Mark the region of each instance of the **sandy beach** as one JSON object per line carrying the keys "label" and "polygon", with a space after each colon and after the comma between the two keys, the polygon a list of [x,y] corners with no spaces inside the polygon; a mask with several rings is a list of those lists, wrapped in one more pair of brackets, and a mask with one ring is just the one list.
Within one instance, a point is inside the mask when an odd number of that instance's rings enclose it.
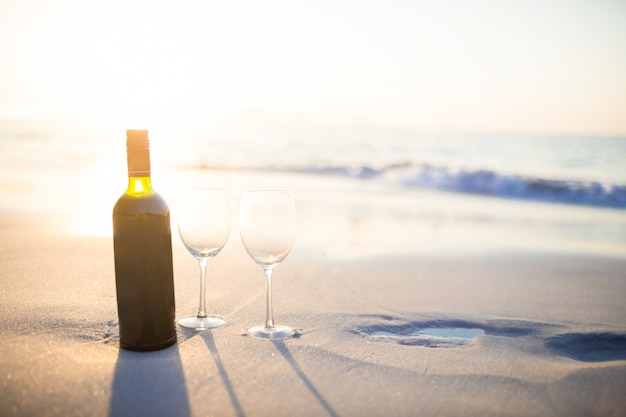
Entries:
{"label": "sandy beach", "polygon": [[[396,190],[362,189],[358,182],[334,182],[334,190],[323,178],[240,173],[184,172],[163,188],[174,214],[177,180],[214,184],[218,179],[232,191],[234,207],[240,188],[282,184],[294,190],[299,212],[300,234],[292,253],[276,271],[274,281],[275,321],[297,328],[297,337],[283,341],[258,340],[246,335],[246,329],[264,320],[264,283],[261,269],[249,259],[241,244],[236,226],[223,252],[208,264],[208,312],[226,319],[226,327],[198,333],[179,329],[177,345],[154,353],[129,353],[119,349],[111,237],[70,228],[81,210],[18,214],[7,209],[0,219],[1,306],[0,416],[383,416],[620,416],[626,412],[626,276],[626,262],[621,245],[594,252],[575,242],[547,250],[551,240],[532,231],[533,220],[551,218],[551,209],[580,219],[586,209],[534,204],[537,213],[525,211],[527,237],[514,222],[461,222],[475,207],[488,207],[503,218],[515,219],[515,210],[502,210],[508,202],[472,200],[446,193],[415,192],[415,206],[399,207]],[[173,224],[173,235],[177,317],[196,313],[199,280],[196,262],[183,247]],[[467,208],[455,217],[433,217],[433,213],[447,213],[463,198]],[[93,230],[107,230],[109,215],[93,220]],[[83,208],[97,206],[87,194]],[[623,221],[622,212],[611,211],[615,217],[617,223]]]}

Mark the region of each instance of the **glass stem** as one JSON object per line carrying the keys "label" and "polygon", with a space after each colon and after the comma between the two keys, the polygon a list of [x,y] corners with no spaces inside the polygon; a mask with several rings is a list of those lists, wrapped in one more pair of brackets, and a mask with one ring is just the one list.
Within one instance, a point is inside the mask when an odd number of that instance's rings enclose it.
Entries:
{"label": "glass stem", "polygon": [[206,309],[205,305],[206,305],[205,293],[206,283],[206,268],[208,263],[208,259],[204,258],[199,259],[200,275],[200,288],[199,303],[199,307],[197,315],[198,318],[206,318],[207,316]]}
{"label": "glass stem", "polygon": [[266,278],[266,319],[265,328],[270,329],[274,328],[274,323],[272,301],[272,292],[271,281],[273,270],[273,268],[269,267],[265,267],[264,270]]}

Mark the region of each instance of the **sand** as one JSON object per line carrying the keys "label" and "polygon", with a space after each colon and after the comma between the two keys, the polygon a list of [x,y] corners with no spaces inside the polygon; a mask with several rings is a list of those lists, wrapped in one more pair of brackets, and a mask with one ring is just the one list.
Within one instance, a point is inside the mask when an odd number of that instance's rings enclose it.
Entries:
{"label": "sand", "polygon": [[[297,328],[297,337],[283,341],[258,340],[246,335],[247,328],[264,322],[264,280],[261,269],[248,258],[235,231],[222,253],[208,264],[207,310],[227,320],[224,327],[199,333],[178,329],[178,344],[160,352],[136,353],[119,350],[111,237],[93,232],[108,228],[109,214],[95,222],[91,231],[68,228],[80,211],[51,210],[22,214],[7,209],[0,217],[0,416],[452,416],[626,416],[626,256],[620,255],[624,242],[589,250],[586,243],[562,239],[563,245],[553,245],[554,236],[527,227],[561,212],[565,219],[592,216],[584,209],[535,204],[535,213],[515,214],[517,205],[499,201],[486,201],[435,193],[418,193],[398,206],[398,191],[381,189],[372,203],[372,192],[352,183],[349,197],[340,184],[334,189],[319,179],[286,177],[279,180],[295,190],[302,228],[295,248],[274,274],[275,321]],[[197,309],[198,266],[173,232],[177,317],[193,314]],[[495,222],[461,221],[476,210],[465,208],[452,219],[441,214],[455,207],[459,197],[467,206],[500,212]],[[232,173],[226,182],[236,201],[237,189],[249,185]],[[607,214],[623,222],[623,213],[612,211]],[[173,184],[165,193],[174,200]]]}

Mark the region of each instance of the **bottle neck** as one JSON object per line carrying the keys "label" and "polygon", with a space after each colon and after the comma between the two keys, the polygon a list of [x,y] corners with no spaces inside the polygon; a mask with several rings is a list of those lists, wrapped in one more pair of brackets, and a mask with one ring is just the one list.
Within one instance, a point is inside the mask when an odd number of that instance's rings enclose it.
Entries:
{"label": "bottle neck", "polygon": [[147,196],[155,194],[151,183],[151,176],[129,176],[128,185],[125,194],[135,197],[140,197]]}
{"label": "bottle neck", "polygon": [[150,160],[150,152],[149,148],[138,146],[129,146],[127,149],[127,160],[128,174],[129,178],[134,177],[149,177],[151,173]]}
{"label": "bottle neck", "polygon": [[127,144],[128,179],[129,179],[126,194],[135,197],[141,197],[154,194],[151,183],[150,154],[149,146],[147,138],[139,137],[133,137]]}

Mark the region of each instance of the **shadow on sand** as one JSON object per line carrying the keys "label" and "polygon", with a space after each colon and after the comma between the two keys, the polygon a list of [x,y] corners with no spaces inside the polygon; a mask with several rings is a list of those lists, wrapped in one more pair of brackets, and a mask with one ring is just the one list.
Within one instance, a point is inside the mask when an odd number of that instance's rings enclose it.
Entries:
{"label": "shadow on sand", "polygon": [[112,386],[112,392],[109,410],[109,417],[138,416],[190,416],[190,406],[182,364],[177,343],[171,347],[161,351],[141,353],[119,350]]}
{"label": "shadow on sand", "polygon": [[219,371],[220,376],[229,396],[230,400],[235,412],[238,417],[245,417],[245,413],[244,413],[240,403],[220,356],[213,337],[211,331],[204,331],[201,335],[211,353]]}
{"label": "shadow on sand", "polygon": [[309,379],[300,366],[293,357],[290,351],[282,340],[273,340],[274,345],[286,361],[287,361],[294,371],[321,405],[330,417],[340,417],[337,413],[324,397],[318,390],[311,380]]}

